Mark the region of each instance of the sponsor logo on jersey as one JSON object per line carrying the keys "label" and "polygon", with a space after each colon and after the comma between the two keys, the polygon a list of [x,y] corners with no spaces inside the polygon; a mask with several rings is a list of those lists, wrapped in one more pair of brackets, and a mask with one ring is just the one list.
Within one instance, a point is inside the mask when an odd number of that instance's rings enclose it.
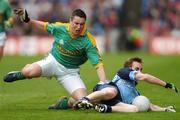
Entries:
{"label": "sponsor logo on jersey", "polygon": [[64,41],[65,40],[61,39],[59,40],[59,44],[64,45]]}

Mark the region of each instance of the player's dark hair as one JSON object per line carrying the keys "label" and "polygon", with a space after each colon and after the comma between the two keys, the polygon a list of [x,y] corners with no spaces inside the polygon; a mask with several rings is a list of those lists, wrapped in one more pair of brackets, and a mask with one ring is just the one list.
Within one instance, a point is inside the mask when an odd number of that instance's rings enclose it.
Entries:
{"label": "player's dark hair", "polygon": [[77,16],[85,19],[86,21],[86,15],[84,11],[80,9],[76,9],[72,12],[71,19],[72,21],[74,17]]}
{"label": "player's dark hair", "polygon": [[143,63],[142,59],[138,57],[132,57],[134,58],[130,58],[124,62],[124,67],[131,67],[133,62]]}

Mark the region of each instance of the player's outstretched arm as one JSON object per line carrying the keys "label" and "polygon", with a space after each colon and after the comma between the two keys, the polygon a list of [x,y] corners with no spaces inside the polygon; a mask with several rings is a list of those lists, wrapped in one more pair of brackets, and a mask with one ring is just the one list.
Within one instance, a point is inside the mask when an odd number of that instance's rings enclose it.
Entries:
{"label": "player's outstretched arm", "polygon": [[46,23],[41,21],[34,20],[30,19],[30,18],[26,9],[22,8],[16,8],[18,9],[14,9],[14,14],[15,14],[19,17],[21,21],[29,24],[32,26],[41,30],[44,30],[44,27]]}
{"label": "player's outstretched arm", "polygon": [[136,75],[136,80],[143,80],[149,83],[159,85],[169,89],[175,90],[175,92],[179,92],[178,91],[176,87],[173,83],[169,83],[162,80],[152,75],[148,74],[144,74],[140,72],[139,71]]}
{"label": "player's outstretched arm", "polygon": [[105,83],[108,82],[106,78],[105,70],[104,69],[103,65],[102,65],[97,68],[96,69],[97,74],[101,82]]}

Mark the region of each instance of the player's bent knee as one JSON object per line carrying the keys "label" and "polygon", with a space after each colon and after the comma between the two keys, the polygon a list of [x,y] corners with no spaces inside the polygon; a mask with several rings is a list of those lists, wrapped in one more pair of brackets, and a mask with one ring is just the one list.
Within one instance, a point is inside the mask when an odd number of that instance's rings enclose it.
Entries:
{"label": "player's bent knee", "polygon": [[27,78],[38,77],[41,75],[41,69],[38,65],[34,64],[27,64],[22,70],[23,75],[27,77]]}
{"label": "player's bent knee", "polygon": [[71,95],[71,97],[75,99],[76,100],[80,99],[81,98],[86,96],[87,94],[86,89],[84,88],[80,88],[74,91],[73,92]]}
{"label": "player's bent knee", "polygon": [[103,90],[104,92],[104,96],[106,96],[106,98],[110,99],[114,98],[117,94],[117,91],[116,90],[112,88],[110,88]]}

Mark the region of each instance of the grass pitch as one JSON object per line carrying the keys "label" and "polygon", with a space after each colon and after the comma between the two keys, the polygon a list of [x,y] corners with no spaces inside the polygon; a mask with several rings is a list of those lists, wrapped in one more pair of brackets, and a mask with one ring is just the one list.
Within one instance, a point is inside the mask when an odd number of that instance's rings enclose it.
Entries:
{"label": "grass pitch", "polygon": [[[78,111],[72,110],[47,110],[48,106],[56,101],[58,97],[64,95],[68,96],[68,93],[64,89],[54,78],[50,80],[43,78],[36,78],[29,80],[19,81],[11,83],[3,83],[3,76],[10,71],[15,70],[20,70],[25,64],[40,60],[43,56],[30,57],[26,56],[5,56],[0,63],[0,120],[57,120],[55,119],[64,120],[84,120],[88,119],[99,120],[115,120],[119,119],[124,120],[179,120],[180,102],[180,98],[179,93],[157,86],[148,84],[144,82],[139,83],[138,88],[142,95],[144,95],[150,98],[151,102],[162,106],[175,105],[177,109],[177,113],[153,112],[131,113],[112,113],[104,114],[98,113],[92,110],[82,110]],[[180,91],[180,77],[179,73],[180,69],[180,56],[160,56],[152,55],[141,53],[117,53],[115,54],[106,54],[102,56],[104,61],[106,71],[108,79],[112,79],[115,74],[120,67],[122,67],[123,61],[130,57],[134,56],[138,56],[143,58],[144,63],[143,68],[143,72],[152,74],[166,81],[175,83],[175,84]],[[85,83],[89,93],[98,80],[95,69],[88,62],[81,66],[81,76]]]}

